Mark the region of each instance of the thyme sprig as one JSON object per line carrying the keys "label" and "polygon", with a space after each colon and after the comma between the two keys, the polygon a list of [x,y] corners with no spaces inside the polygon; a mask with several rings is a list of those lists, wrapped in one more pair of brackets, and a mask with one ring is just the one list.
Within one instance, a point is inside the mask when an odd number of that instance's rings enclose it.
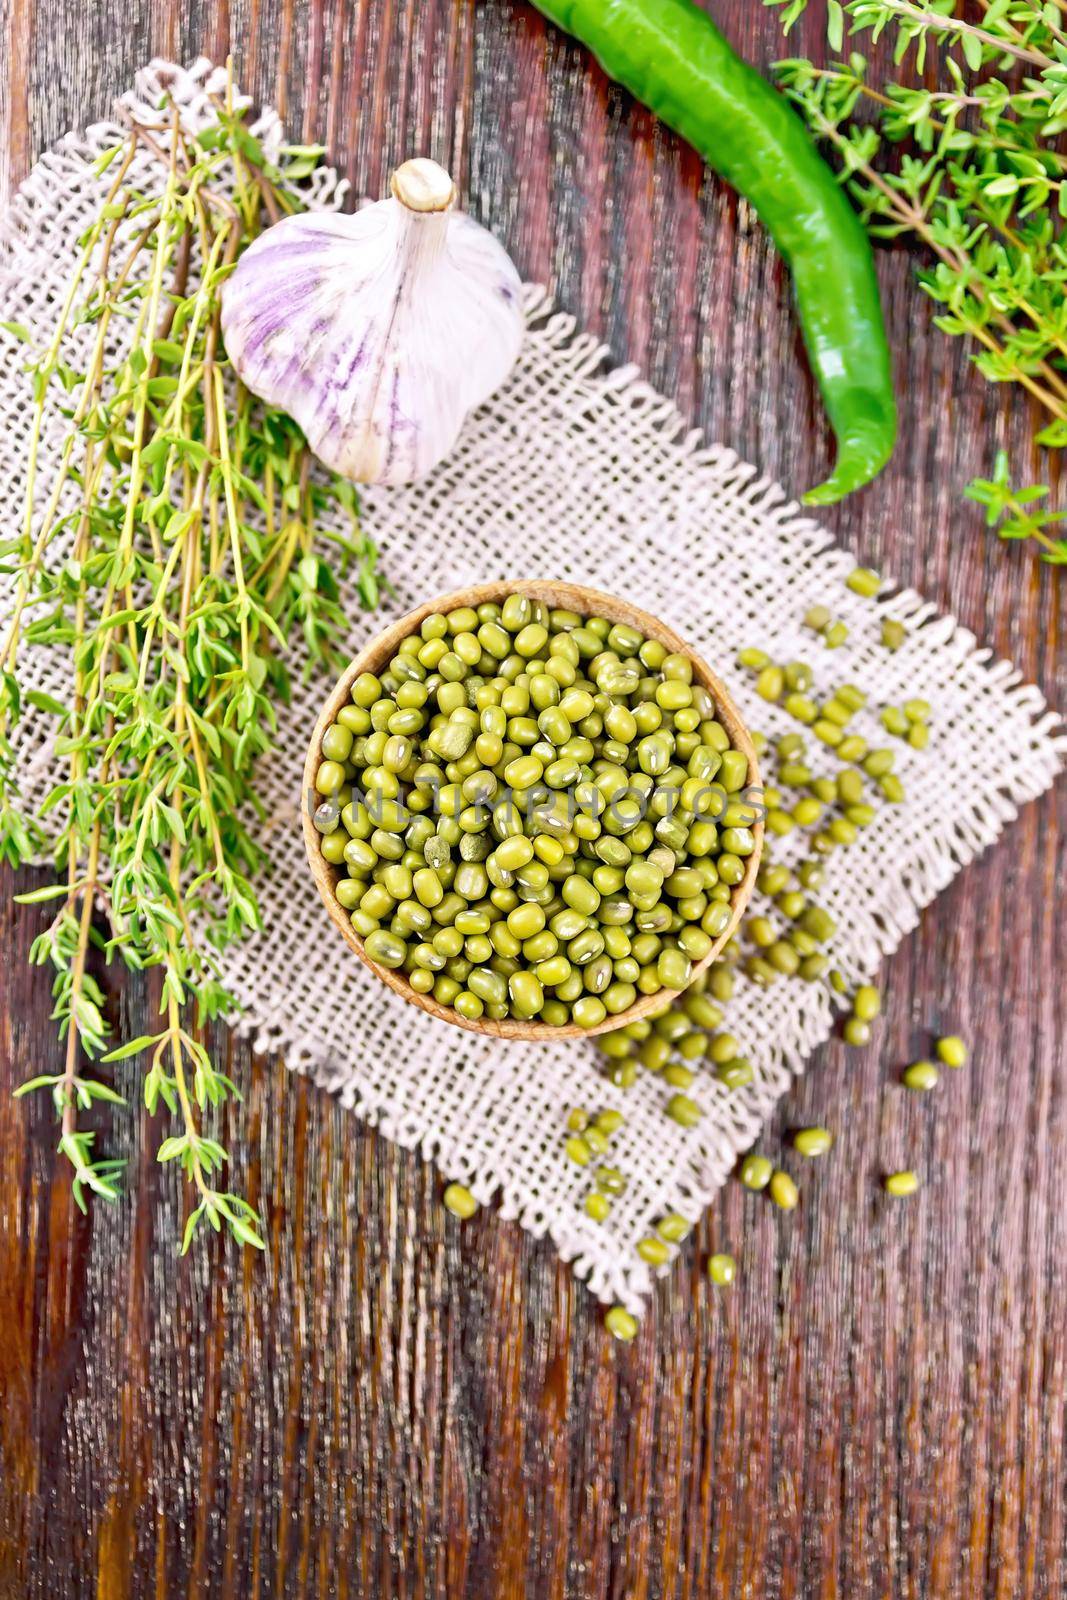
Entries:
{"label": "thyme sprig", "polygon": [[[48,1090],[61,1120],[59,1150],[73,1166],[75,1200],[117,1198],[122,1163],[99,1154],[78,1116],[98,1101],[122,1104],[122,1096],[85,1066],[148,1053],[143,1090],[149,1113],[163,1104],[178,1123],[157,1150],[160,1162],[178,1162],[194,1192],[181,1244],[184,1253],[202,1222],[262,1249],[262,1223],[250,1202],[219,1179],[227,1154],[204,1127],[212,1111],[240,1091],[213,1063],[197,1030],[234,1006],[219,977],[219,951],[261,924],[252,879],[262,853],[244,819],[255,806],[255,764],[274,738],[277,704],[289,695],[286,639],[301,634],[309,668],[332,663],[342,617],[337,574],[352,568],[364,606],[378,603],[377,550],[361,529],[354,486],[312,470],[304,438],[292,420],[256,401],[230,373],[220,337],[220,291],[242,250],[270,221],[303,206],[300,186],[320,158],[317,149],[287,146],[271,161],[230,91],[216,103],[216,120],[192,137],[174,112],[153,128],[131,121],[127,138],[100,155],[97,175],[112,174],[100,211],[85,233],[52,336],[26,367],[34,396],[21,530],[0,546],[0,562],[14,584],[11,609],[0,643],[0,857],[18,866],[47,846],[57,863],[57,881],[18,898],[24,903],[56,901],[59,909],[32,947],[31,960],[53,970],[54,1017],[67,1046],[63,1073],[36,1077],[16,1091]],[[100,986],[87,968],[94,943],[132,967],[161,970],[160,1031],[114,1046]],[[51,719],[65,772],[33,815],[18,792],[15,759],[20,717],[27,703]],[[69,660],[70,694],[61,702],[24,686],[27,645],[53,648]],[[66,428],[59,456],[45,446],[45,420],[58,398]],[[325,509],[348,530],[343,537],[318,525]],[[32,345],[29,330],[6,323],[8,332]]]}
{"label": "thyme sprig", "polygon": [[[1036,443],[1054,449],[1067,445],[1067,253],[1063,236],[1067,211],[1067,159],[1060,137],[1067,126],[1067,4],[1060,0],[984,0],[969,8],[952,0],[828,0],[827,31],[832,50],[843,51],[846,23],[851,37],[892,36],[894,61],[919,75],[937,70],[939,86],[905,82],[873,83],[867,58],[857,51],[824,67],[800,57],[777,64],[781,83],[818,137],[834,151],[845,183],[873,237],[917,239],[930,256],[918,279],[940,309],[933,320],[942,331],[971,340],[975,365],[994,383],[1017,383],[1040,404],[1049,418]],[[1049,563],[1067,563],[1067,541],[1055,532],[1058,515],[1032,509],[1048,492],[1040,485],[1000,493],[1008,483],[1007,464],[999,459],[993,478],[974,484],[968,492],[993,512],[988,520],[1003,538],[1032,540]],[[808,0],[764,0],[782,7],[787,29],[805,9]]]}

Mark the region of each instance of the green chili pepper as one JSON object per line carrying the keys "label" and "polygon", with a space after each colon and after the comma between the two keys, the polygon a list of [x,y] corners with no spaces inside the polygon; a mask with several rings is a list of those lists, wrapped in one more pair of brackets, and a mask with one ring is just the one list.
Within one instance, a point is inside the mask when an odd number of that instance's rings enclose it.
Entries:
{"label": "green chili pepper", "polygon": [[888,461],[896,438],[896,415],[888,350],[871,247],[858,218],[794,112],[768,82],[735,54],[712,20],[691,0],[534,0],[541,12],[588,45],[606,71],[692,144],[707,162],[754,206],[792,273],[798,313],[808,353],[839,447],[831,478],[803,496],[808,504],[831,504],[870,481]]}

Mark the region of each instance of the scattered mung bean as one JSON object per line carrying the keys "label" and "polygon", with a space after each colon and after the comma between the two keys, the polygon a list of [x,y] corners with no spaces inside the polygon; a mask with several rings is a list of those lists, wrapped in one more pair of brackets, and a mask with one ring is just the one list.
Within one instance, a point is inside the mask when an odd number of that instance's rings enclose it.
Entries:
{"label": "scattered mung bean", "polygon": [[799,1201],[799,1192],[793,1178],[782,1169],[775,1169],[769,1181],[768,1190],[770,1197],[779,1208],[787,1210],[795,1209]]}
{"label": "scattered mung bean", "polygon": [[847,587],[855,593],[866,598],[872,598],[878,594],[882,581],[879,573],[874,569],[856,566],[845,581]]}
{"label": "scattered mung bean", "polygon": [[570,1161],[579,1166],[587,1166],[592,1158],[592,1149],[584,1135],[574,1134],[567,1138],[564,1144],[565,1154]]}
{"label": "scattered mung bean", "polygon": [[691,1225],[688,1220],[679,1213],[669,1213],[663,1217],[657,1225],[657,1232],[661,1238],[670,1243],[680,1243],[686,1238],[691,1230]]}
{"label": "scattered mung bean", "polygon": [[681,1092],[672,1096],[666,1103],[665,1110],[668,1117],[679,1125],[685,1128],[692,1128],[699,1122],[703,1115],[701,1107],[693,1100]]}
{"label": "scattered mung bean", "polygon": [[943,1063],[951,1068],[962,1068],[966,1063],[969,1055],[968,1048],[963,1039],[958,1036],[945,1036],[937,1041],[936,1047],[937,1055]]}
{"label": "scattered mung bean", "polygon": [[654,1236],[650,1236],[640,1240],[636,1247],[637,1255],[649,1265],[658,1266],[666,1264],[670,1259],[670,1249],[668,1245],[663,1239]]}
{"label": "scattered mung bean", "polygon": [[745,1157],[740,1170],[740,1180],[745,1187],[754,1191],[764,1190],[768,1185],[774,1172],[773,1164],[768,1157],[758,1154],[752,1153]]}
{"label": "scattered mung bean", "polygon": [[605,1325],[608,1331],[617,1339],[623,1342],[631,1342],[635,1337],[638,1331],[638,1322],[623,1306],[615,1305],[605,1314]]}
{"label": "scattered mung bean", "polygon": [[443,1203],[448,1211],[461,1220],[468,1220],[478,1209],[478,1204],[472,1193],[465,1186],[454,1182],[446,1187],[443,1194]]}
{"label": "scattered mung bean", "polygon": [[902,1081],[909,1089],[921,1092],[927,1092],[935,1088],[939,1081],[938,1067],[930,1060],[919,1060],[906,1067],[902,1075]]}
{"label": "scattered mung bean", "polygon": [[917,1174],[911,1170],[902,1170],[887,1175],[884,1181],[884,1187],[887,1193],[896,1197],[905,1197],[913,1194],[920,1188],[920,1181]]}
{"label": "scattered mung bean", "polygon": [[794,1147],[800,1155],[811,1158],[817,1157],[827,1152],[833,1144],[833,1136],[825,1127],[813,1126],[797,1131],[793,1139]]}
{"label": "scattered mung bean", "polygon": [[878,989],[873,985],[865,984],[858,987],[853,996],[852,1005],[853,1015],[863,1021],[870,1022],[879,1016],[882,1006],[882,998]]}
{"label": "scattered mung bean", "polygon": [[731,1255],[724,1253],[716,1253],[709,1258],[707,1269],[711,1281],[718,1286],[723,1287],[728,1286],[733,1283],[736,1277],[737,1267],[736,1261]]}

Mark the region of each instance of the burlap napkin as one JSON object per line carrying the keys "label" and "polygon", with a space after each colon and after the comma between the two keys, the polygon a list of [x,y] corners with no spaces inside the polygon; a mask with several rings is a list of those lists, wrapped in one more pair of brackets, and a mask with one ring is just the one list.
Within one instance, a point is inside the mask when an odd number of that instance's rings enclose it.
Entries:
{"label": "burlap napkin", "polygon": [[[429,479],[407,489],[366,493],[364,514],[399,593],[390,614],[466,582],[555,576],[625,595],[669,622],[726,675],[750,724],[773,735],[797,725],[752,694],[750,677],[732,667],[736,649],[750,643],[814,662],[824,690],[847,678],[867,690],[874,706],[922,695],[935,706],[927,751],[898,747],[907,803],[884,807],[856,845],[831,856],[822,900],[837,919],[833,963],[852,979],[869,975],[915,924],[921,908],[1034,797],[1054,780],[1063,747],[1039,692],[911,591],[875,604],[845,590],[853,559],[754,468],[688,432],[673,406],[629,369],[608,371],[602,348],[533,288],[528,293],[529,334],[513,379],[468,425],[456,451]],[[266,932],[227,954],[225,975],[244,1008],[236,1026],[335,1092],[355,1111],[538,1234],[547,1233],[597,1295],[638,1308],[652,1281],[633,1245],[666,1209],[698,1216],[834,1019],[832,997],[824,985],[784,979],[767,991],[740,980],[728,1023],[759,1068],[752,1086],[732,1093],[706,1075],[693,1091],[707,1111],[698,1129],[682,1131],[663,1114],[664,1085],[649,1074],[623,1095],[604,1082],[592,1042],[539,1047],[489,1042],[435,1021],[397,999],[364,970],[328,923],[306,866],[297,813],[306,742],[326,686],[314,681],[294,694],[263,777],[271,867],[259,885]],[[104,124],[68,136],[37,165],[17,196],[0,232],[0,315],[47,333],[76,247],[108,180],[93,176],[92,161],[118,134],[116,126]],[[631,1183],[604,1225],[581,1209],[589,1178],[562,1155],[563,1120],[573,1104],[622,1106],[628,1119],[611,1152]],[[11,519],[19,502],[31,397],[16,354],[0,374],[0,502]],[[168,88],[191,128],[208,117],[204,93],[215,69],[202,61],[188,71],[159,62],[141,71],[127,101],[146,116]],[[807,606],[828,599],[850,628],[847,646],[829,653],[800,627]],[[32,794],[49,785],[51,754],[32,712],[22,731],[23,775]],[[878,642],[883,615],[905,621],[908,642],[893,655]],[[385,618],[367,618],[349,593],[352,653]],[[60,666],[41,651],[33,664],[39,687],[61,695]],[[345,186],[327,171],[316,181],[314,205],[341,205]],[[856,729],[882,743],[874,714],[861,713]],[[270,144],[282,133],[269,111],[257,130]],[[787,839],[775,853],[787,861],[802,845]],[[141,184],[157,181],[145,156]]]}

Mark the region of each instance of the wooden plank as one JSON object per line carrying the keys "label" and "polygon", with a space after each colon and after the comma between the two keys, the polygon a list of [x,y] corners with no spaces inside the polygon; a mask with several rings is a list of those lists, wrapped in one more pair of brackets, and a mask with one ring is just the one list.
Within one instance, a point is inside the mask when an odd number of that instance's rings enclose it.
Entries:
{"label": "wooden plank", "polygon": [[[153,1161],[158,1132],[144,1115],[111,1124],[110,1142],[131,1157],[130,1201],[81,1220],[53,1154],[55,1130],[43,1106],[12,1103],[9,1087],[59,1061],[40,975],[24,964],[41,909],[13,909],[3,878],[0,1094],[0,1593],[24,1596],[672,1596],[1054,1596],[1064,1591],[1067,1346],[1067,1116],[1061,938],[1063,801],[1055,795],[1028,809],[1003,845],[961,876],[890,965],[888,1016],[871,1051],[821,1050],[767,1132],[769,1150],[798,1122],[826,1121],[840,1136],[836,1156],[811,1168],[801,1209],[787,1220],[734,1187],[719,1198],[630,1351],[606,1342],[596,1309],[547,1247],[487,1214],[461,1229],[438,1206],[432,1173],[239,1040],[228,1044],[230,1070],[249,1098],[224,1129],[239,1175],[268,1206],[271,1249],[264,1264],[222,1247],[176,1260],[177,1186]],[[787,279],[748,209],[526,5],[466,0],[143,0],[89,9],[73,0],[4,0],[0,137],[10,182],[66,127],[98,117],[148,55],[234,51],[240,82],[279,105],[300,137],[325,137],[358,192],[379,193],[391,165],[416,148],[449,160],[472,210],[590,326],[680,400],[691,419],[798,488],[825,468],[829,444],[789,310]],[[1015,395],[988,387],[933,325],[904,250],[879,255],[903,408],[902,444],[888,473],[826,519],[857,551],[950,608],[1064,703],[1062,588],[1022,550],[993,545],[959,491],[1003,442],[1026,468],[1033,420]],[[974,1063],[929,1103],[892,1087],[899,1066],[949,1026],[976,1040]],[[764,67],[784,50],[773,15],[739,0],[713,7],[736,43]],[[877,1193],[877,1173],[908,1156],[932,1175],[916,1203],[893,1209]],[[133,978],[116,991],[116,1019],[125,1032],[146,1031],[151,990]],[[711,1293],[701,1267],[710,1248],[732,1248],[744,1270],[731,1293]],[[815,6],[794,48],[819,44]]]}

